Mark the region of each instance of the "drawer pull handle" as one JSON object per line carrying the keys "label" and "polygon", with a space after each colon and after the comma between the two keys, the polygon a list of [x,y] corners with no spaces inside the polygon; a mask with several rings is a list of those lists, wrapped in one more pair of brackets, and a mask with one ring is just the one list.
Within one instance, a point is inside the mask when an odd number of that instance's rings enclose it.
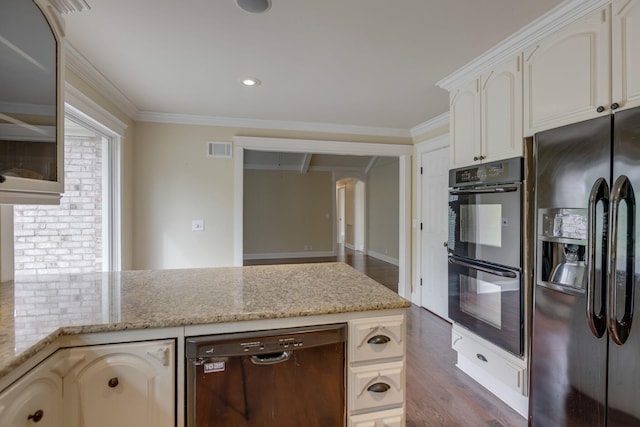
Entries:
{"label": "drawer pull handle", "polygon": [[378,335],[371,337],[367,342],[370,344],[384,344],[390,342],[391,340],[388,336],[382,335]]}
{"label": "drawer pull handle", "polygon": [[113,377],[115,378],[111,378],[108,382],[108,385],[110,388],[114,388],[118,386],[119,382],[119,380],[117,377]]}
{"label": "drawer pull handle", "polygon": [[380,383],[375,383],[368,387],[367,391],[378,393],[384,393],[389,390],[391,386],[385,383],[384,383],[378,382]]}
{"label": "drawer pull handle", "polygon": [[480,360],[484,362],[487,362],[488,361],[487,358],[483,355],[479,353],[475,355],[477,356],[476,357]]}
{"label": "drawer pull handle", "polygon": [[44,415],[44,414],[43,410],[39,409],[40,410],[35,411],[35,413],[28,416],[28,420],[33,420],[34,423],[41,421]]}

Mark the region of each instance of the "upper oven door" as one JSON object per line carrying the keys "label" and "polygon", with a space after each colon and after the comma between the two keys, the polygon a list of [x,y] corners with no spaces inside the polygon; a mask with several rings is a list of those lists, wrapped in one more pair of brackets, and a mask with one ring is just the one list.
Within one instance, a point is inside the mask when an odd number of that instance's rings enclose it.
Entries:
{"label": "upper oven door", "polygon": [[448,248],[451,253],[457,256],[520,268],[521,264],[521,205],[522,199],[521,184],[515,183],[506,185],[481,187],[455,188],[449,189],[449,231]]}

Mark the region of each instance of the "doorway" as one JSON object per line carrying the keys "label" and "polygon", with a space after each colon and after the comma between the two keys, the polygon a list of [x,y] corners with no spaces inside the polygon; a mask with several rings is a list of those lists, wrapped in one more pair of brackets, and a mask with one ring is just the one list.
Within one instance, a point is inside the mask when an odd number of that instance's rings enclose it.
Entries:
{"label": "doorway", "polygon": [[365,182],[357,178],[350,177],[341,179],[336,182],[336,229],[338,230],[337,243],[351,250],[366,253],[366,244],[365,240],[366,232],[366,199]]}

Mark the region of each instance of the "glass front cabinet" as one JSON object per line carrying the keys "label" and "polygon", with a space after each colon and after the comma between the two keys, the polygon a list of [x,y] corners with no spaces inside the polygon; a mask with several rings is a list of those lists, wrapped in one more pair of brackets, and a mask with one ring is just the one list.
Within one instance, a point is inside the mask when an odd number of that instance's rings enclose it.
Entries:
{"label": "glass front cabinet", "polygon": [[0,18],[0,97],[0,204],[58,204],[63,188],[63,130],[64,116],[63,103],[64,65],[63,44],[64,24],[59,14],[47,0],[4,0]]}

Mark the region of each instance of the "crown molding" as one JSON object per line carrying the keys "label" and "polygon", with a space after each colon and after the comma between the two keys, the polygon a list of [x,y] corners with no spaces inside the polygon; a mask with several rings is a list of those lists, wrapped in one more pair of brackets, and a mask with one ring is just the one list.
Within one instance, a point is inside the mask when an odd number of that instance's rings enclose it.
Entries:
{"label": "crown molding", "polygon": [[66,67],[77,75],[88,85],[95,90],[130,118],[134,118],[138,112],[137,107],[112,83],[78,51],[69,43],[65,42],[65,55]]}
{"label": "crown molding", "polygon": [[418,136],[440,128],[449,125],[449,112],[445,112],[431,119],[413,127],[410,131],[412,137],[416,137]]}
{"label": "crown molding", "polygon": [[588,14],[609,4],[612,0],[566,0],[553,9],[525,26],[475,59],[465,65],[453,73],[437,82],[437,86],[449,91],[463,83],[475,78],[509,57],[517,55],[534,44],[567,25],[572,23]]}
{"label": "crown molding", "polygon": [[199,115],[192,115],[148,112],[139,112],[133,117],[136,121],[214,126],[240,128],[286,130],[297,131],[329,133],[374,136],[406,138],[412,137],[408,129],[361,126],[310,122],[289,121],[237,118]]}

